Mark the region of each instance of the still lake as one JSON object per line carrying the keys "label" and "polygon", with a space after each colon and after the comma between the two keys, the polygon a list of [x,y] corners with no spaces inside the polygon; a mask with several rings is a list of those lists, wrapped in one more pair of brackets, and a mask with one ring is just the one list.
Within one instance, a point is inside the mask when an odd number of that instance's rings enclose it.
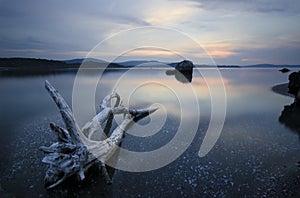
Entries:
{"label": "still lake", "polygon": [[[81,90],[77,93],[82,105],[76,109],[80,114],[78,121],[81,126],[92,118],[93,114],[86,103],[90,103],[90,98],[85,98],[91,87],[97,85],[94,96],[96,111],[103,97],[108,94],[114,89],[121,95],[125,105],[133,107],[148,107],[154,104],[159,105],[159,110],[151,116],[151,120],[144,120],[127,133],[122,143],[123,148],[139,152],[151,151],[159,148],[171,141],[175,135],[180,124],[184,122],[187,137],[190,133],[188,127],[198,123],[195,136],[185,152],[171,163],[161,168],[145,172],[133,172],[118,170],[112,171],[113,177],[113,185],[106,186],[98,171],[88,174],[86,181],[79,183],[71,181],[55,190],[47,191],[43,186],[43,179],[47,166],[40,161],[44,155],[38,148],[43,145],[48,146],[56,140],[55,134],[50,131],[49,123],[54,122],[63,125],[57,108],[43,86],[46,79],[51,82],[71,106],[73,86],[75,76],[74,72],[57,74],[37,75],[0,76],[0,117],[1,179],[0,194],[7,196],[26,197],[71,196],[90,197],[94,196],[119,197],[187,197],[192,195],[203,196],[251,196],[275,195],[279,196],[292,195],[300,192],[294,189],[296,184],[300,179],[300,171],[296,164],[300,159],[300,148],[299,133],[292,131],[278,121],[280,115],[285,105],[293,104],[293,98],[274,93],[271,88],[277,84],[286,83],[289,73],[280,73],[277,69],[265,68],[242,68],[220,69],[222,80],[218,79],[215,75],[207,75],[205,80],[195,68],[191,83],[182,81],[178,76],[168,75],[167,68],[149,69],[114,70],[105,72],[99,82],[99,75],[91,70],[82,75],[80,81]],[[198,153],[211,119],[211,96],[210,91],[219,86],[224,82],[226,93],[226,113],[224,126],[220,136],[213,148],[208,154],[200,158]],[[150,137],[143,131],[143,137],[136,137],[138,130],[147,125],[155,116],[164,121],[161,127],[149,130]],[[218,92],[213,96],[218,101]],[[209,74],[209,69],[201,69]],[[220,95],[220,103],[225,102]],[[213,86],[208,88],[206,82]],[[177,152],[175,148],[169,152]]]}

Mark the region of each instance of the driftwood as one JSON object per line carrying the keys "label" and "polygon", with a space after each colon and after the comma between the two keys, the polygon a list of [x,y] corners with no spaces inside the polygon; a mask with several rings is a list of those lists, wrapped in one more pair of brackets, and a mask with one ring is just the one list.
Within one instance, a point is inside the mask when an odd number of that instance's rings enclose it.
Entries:
{"label": "driftwood", "polygon": [[[95,164],[101,169],[101,172],[108,185],[111,183],[111,179],[108,174],[105,163],[115,152],[123,137],[125,131],[135,122],[147,116],[158,109],[140,109],[136,110],[127,108],[121,105],[120,97],[117,93],[113,93],[105,97],[100,105],[101,110],[90,122],[86,123],[81,130],[76,122],[72,112],[62,96],[58,92],[47,80],[44,85],[55,102],[60,111],[60,113],[67,128],[65,129],[52,123],[50,125],[51,130],[57,134],[58,138],[58,142],[54,143],[49,147],[41,146],[40,149],[46,154],[42,161],[42,162],[48,164],[48,169],[45,176],[45,187],[48,189],[53,188],[57,186],[73,175],[77,175],[80,180],[85,180],[85,171]],[[101,133],[102,125],[106,124],[104,131],[107,135],[111,128],[113,117],[117,114],[124,114],[124,118],[120,125],[114,129],[111,135],[103,140],[97,141],[92,139],[93,133]],[[110,104],[115,97],[116,100],[115,105],[111,107]]]}

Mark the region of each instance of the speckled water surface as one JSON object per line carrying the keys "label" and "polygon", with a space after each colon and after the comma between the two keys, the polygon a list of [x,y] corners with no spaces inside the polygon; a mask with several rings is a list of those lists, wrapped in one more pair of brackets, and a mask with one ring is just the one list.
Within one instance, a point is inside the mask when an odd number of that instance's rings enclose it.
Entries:
{"label": "speckled water surface", "polygon": [[[277,196],[282,197],[299,195],[300,181],[300,146],[299,133],[291,130],[278,122],[279,117],[284,106],[292,103],[293,99],[287,96],[278,95],[270,90],[273,85],[287,82],[288,74],[282,74],[276,69],[256,69],[234,68],[230,69],[221,69],[227,96],[227,109],[225,123],[221,135],[212,150],[206,156],[199,158],[198,153],[209,123],[211,112],[209,91],[200,73],[194,71],[192,83],[182,83],[173,76],[166,75],[166,69],[147,69],[131,71],[125,70],[117,70],[104,73],[95,95],[96,104],[118,84],[117,90],[123,98],[127,99],[130,92],[130,105],[139,107],[158,103],[163,104],[168,115],[162,128],[153,135],[148,137],[137,137],[127,133],[121,147],[131,150],[140,152],[154,150],[168,143],[174,136],[181,121],[193,123],[195,119],[199,119],[199,126],[195,137],[186,151],[178,158],[168,165],[156,170],[135,173],[118,170],[110,170],[113,180],[113,185],[106,186],[97,169],[92,169],[87,175],[86,181],[80,183],[73,181],[67,181],[64,185],[49,191],[45,190],[43,186],[43,179],[46,169],[46,165],[40,162],[44,154],[37,149],[42,145],[49,145],[56,140],[55,134],[50,131],[49,123],[53,122],[63,125],[62,121],[55,105],[44,88],[44,80],[48,79],[60,92],[70,105],[72,101],[72,91],[75,74],[71,73],[37,76],[0,76],[0,83],[1,95],[0,99],[1,163],[1,176],[0,195],[6,197],[16,196],[37,197],[59,197],[63,196],[88,197],[98,196],[109,197],[186,197],[195,196],[210,197],[231,196],[248,197]],[[178,99],[171,90],[163,86],[167,82],[182,91],[180,100],[189,101],[194,97],[185,92],[191,85],[198,99],[200,111],[200,117],[196,118],[192,115],[182,116]],[[97,83],[99,76],[90,71],[83,79],[82,83],[88,89],[92,83]],[[131,92],[130,87],[143,82],[159,82],[155,83],[148,83]],[[91,115],[86,111],[86,120],[80,120],[80,125],[90,119]],[[216,87],[220,81],[212,76],[207,80],[216,81]],[[83,104],[81,113],[85,114],[85,109]],[[122,80],[117,83],[118,78]]]}

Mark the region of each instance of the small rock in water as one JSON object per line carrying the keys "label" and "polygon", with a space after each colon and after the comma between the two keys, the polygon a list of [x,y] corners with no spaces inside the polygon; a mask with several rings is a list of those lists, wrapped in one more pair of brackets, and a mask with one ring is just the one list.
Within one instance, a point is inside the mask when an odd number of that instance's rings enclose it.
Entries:
{"label": "small rock in water", "polygon": [[283,73],[285,73],[291,71],[287,68],[283,68],[278,71],[281,71]]}

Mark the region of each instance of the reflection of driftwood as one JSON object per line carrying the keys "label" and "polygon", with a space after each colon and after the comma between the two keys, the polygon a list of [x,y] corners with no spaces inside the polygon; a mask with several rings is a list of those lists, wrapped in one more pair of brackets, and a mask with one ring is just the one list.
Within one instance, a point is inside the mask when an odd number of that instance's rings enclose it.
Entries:
{"label": "reflection of driftwood", "polygon": [[[122,139],[125,131],[136,121],[145,117],[158,109],[141,109],[137,110],[131,109],[121,106],[119,94],[114,93],[109,95],[104,98],[101,105],[102,110],[89,122],[81,129],[79,127],[74,118],[71,110],[63,98],[53,86],[46,80],[45,87],[55,102],[59,109],[62,117],[66,126],[66,129],[60,127],[52,123],[50,124],[51,130],[57,134],[58,138],[58,142],[54,143],[49,147],[41,146],[40,148],[46,155],[41,161],[49,165],[48,169],[45,176],[45,187],[49,189],[55,187],[60,184],[72,175],[77,175],[80,180],[85,179],[85,171],[93,165],[97,163],[108,184],[111,183],[111,179],[110,179],[105,166],[105,161],[109,159],[116,150]],[[105,132],[110,130],[113,118],[115,114],[124,114],[124,119],[118,127],[114,129],[110,137],[100,141],[92,140],[93,134],[99,132],[102,125],[106,122]],[[110,108],[110,104],[114,98],[116,98],[116,102],[114,106]]]}

